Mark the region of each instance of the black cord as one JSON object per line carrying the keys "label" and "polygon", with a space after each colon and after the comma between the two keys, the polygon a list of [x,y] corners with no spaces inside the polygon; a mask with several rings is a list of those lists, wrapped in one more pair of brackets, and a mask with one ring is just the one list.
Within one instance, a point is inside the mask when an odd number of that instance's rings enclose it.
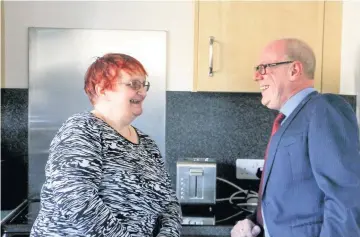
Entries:
{"label": "black cord", "polygon": [[256,174],[256,175],[260,180],[262,175],[262,170],[259,168],[258,167]]}

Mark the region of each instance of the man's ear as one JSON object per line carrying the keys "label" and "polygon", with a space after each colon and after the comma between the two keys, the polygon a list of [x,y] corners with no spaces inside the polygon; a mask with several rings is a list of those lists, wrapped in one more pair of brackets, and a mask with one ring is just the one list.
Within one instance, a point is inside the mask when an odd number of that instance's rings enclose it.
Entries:
{"label": "man's ear", "polygon": [[301,62],[297,61],[296,61],[294,62],[293,62],[289,69],[290,70],[289,74],[290,72],[290,81],[294,81],[298,79],[303,73],[303,66]]}

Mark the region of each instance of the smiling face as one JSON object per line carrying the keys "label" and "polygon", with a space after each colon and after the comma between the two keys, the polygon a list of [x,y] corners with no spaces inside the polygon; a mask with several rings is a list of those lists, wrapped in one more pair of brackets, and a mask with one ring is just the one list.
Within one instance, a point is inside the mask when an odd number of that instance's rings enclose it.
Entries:
{"label": "smiling face", "polygon": [[[121,70],[119,74],[119,79],[114,86],[112,90],[106,90],[106,103],[111,110],[115,113],[119,114],[118,116],[126,120],[132,120],[143,113],[143,103],[145,99],[147,94],[147,90],[143,85],[145,81],[145,77],[138,74],[131,75]],[[137,90],[134,85],[139,85],[141,82],[141,88]]]}
{"label": "smiling face", "polygon": [[95,109],[97,113],[101,115],[104,119],[112,121],[122,125],[131,123],[133,119],[142,114],[143,108],[143,103],[150,85],[147,81],[145,84],[147,73],[142,64],[136,59],[129,55],[117,53],[109,53],[95,60],[89,67],[85,75],[84,89]]}
{"label": "smiling face", "polygon": [[[281,107],[292,94],[291,85],[293,80],[291,70],[293,63],[283,63],[285,64],[274,65],[274,66],[268,65],[260,74],[260,71],[255,71],[254,78],[259,84],[262,96],[262,100],[261,101],[263,105],[271,109],[279,110]],[[285,55],[285,50],[284,43],[280,42],[276,42],[266,47],[262,53],[259,60],[259,65],[263,65],[288,61]]]}

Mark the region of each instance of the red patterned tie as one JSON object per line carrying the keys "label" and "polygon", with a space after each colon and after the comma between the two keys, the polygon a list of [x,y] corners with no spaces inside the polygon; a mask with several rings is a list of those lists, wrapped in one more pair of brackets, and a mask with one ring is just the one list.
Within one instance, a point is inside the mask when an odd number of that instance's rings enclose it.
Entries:
{"label": "red patterned tie", "polygon": [[281,113],[279,113],[276,117],[274,121],[272,130],[268,145],[267,146],[264,159],[265,160],[264,165],[264,166],[261,177],[259,189],[258,193],[258,197],[257,216],[257,221],[262,227],[263,225],[263,221],[261,209],[262,197],[262,192],[263,180],[265,172],[265,167],[268,149],[272,136],[275,134],[280,127],[282,121],[285,117],[285,115]]}

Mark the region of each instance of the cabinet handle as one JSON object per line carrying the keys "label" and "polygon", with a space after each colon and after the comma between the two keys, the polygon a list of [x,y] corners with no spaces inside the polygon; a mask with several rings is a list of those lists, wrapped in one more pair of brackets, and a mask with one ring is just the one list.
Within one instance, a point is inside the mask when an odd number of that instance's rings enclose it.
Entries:
{"label": "cabinet handle", "polygon": [[209,73],[209,77],[212,77],[213,75],[213,45],[215,37],[211,36],[209,38]]}

